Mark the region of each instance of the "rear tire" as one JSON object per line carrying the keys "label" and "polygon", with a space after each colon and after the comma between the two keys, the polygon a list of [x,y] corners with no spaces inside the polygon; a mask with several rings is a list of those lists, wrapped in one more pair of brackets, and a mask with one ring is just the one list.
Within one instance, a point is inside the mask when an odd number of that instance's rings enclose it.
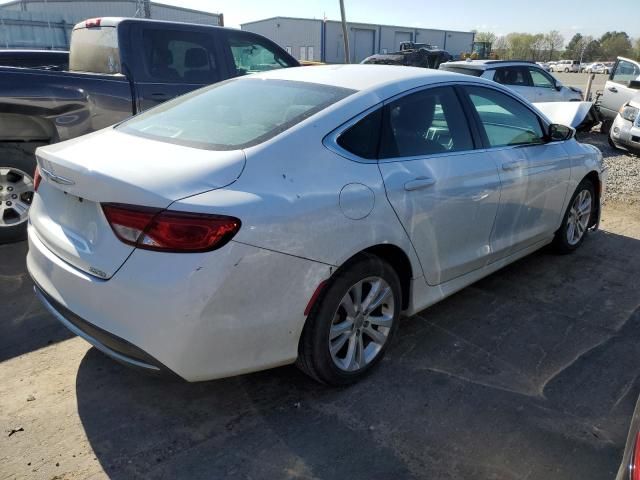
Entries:
{"label": "rear tire", "polygon": [[588,233],[588,229],[591,225],[597,208],[595,203],[596,199],[594,186],[591,180],[585,178],[577,187],[569,203],[562,221],[562,225],[556,233],[552,244],[557,253],[564,254],[571,253],[581,246]]}
{"label": "rear tire", "polygon": [[33,198],[33,176],[36,164],[34,152],[42,143],[15,142],[3,144],[0,148],[0,194],[0,244],[9,243],[24,240],[26,236],[28,220],[26,214]]}
{"label": "rear tire", "polygon": [[342,386],[350,384],[364,377],[383,357],[397,329],[402,306],[400,281],[396,272],[388,263],[373,255],[362,255],[340,269],[325,288],[310,312],[300,340],[297,366],[308,375],[323,384]]}

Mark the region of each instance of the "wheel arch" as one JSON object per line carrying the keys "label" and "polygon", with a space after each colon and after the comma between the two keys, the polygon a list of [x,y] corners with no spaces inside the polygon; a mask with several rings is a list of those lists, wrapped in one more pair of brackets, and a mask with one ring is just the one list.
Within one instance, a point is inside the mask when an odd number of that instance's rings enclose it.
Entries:
{"label": "wheel arch", "polygon": [[385,243],[375,245],[365,248],[354,254],[345,260],[336,271],[346,268],[357,259],[363,256],[372,255],[377,257],[385,261],[394,269],[400,280],[403,310],[409,307],[411,296],[411,282],[414,275],[414,268],[408,255],[402,248],[394,244]]}
{"label": "wheel arch", "polygon": [[591,227],[597,224],[600,217],[600,210],[602,190],[602,186],[600,176],[596,170],[592,170],[580,181],[589,180],[593,185],[596,198],[595,197],[594,203],[595,209],[589,224],[590,228]]}

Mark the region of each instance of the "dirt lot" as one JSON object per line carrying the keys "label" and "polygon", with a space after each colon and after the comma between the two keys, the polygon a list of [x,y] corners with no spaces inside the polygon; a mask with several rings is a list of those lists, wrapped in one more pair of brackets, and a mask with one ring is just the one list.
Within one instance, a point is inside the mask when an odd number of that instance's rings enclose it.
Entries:
{"label": "dirt lot", "polygon": [[[545,249],[510,266],[403,323],[388,356],[368,380],[344,390],[322,388],[291,367],[208,383],[186,384],[144,377],[115,363],[69,333],[38,305],[24,267],[25,244],[0,247],[0,479],[98,479],[105,478],[312,479],[464,478],[485,479],[612,479],[618,466],[632,409],[639,392],[640,295],[637,288],[640,269],[640,185],[632,174],[640,159],[604,150],[613,177],[620,180],[606,206],[601,230],[589,237],[581,250],[570,256],[556,256]],[[593,134],[586,139],[609,148],[600,136]]]}

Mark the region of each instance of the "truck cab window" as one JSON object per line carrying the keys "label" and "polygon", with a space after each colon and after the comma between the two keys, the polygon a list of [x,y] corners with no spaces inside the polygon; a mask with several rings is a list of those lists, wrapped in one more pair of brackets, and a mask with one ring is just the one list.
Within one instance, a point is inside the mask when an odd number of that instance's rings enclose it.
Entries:
{"label": "truck cab window", "polygon": [[145,59],[145,67],[148,75],[156,81],[163,82],[174,82],[204,84],[211,83],[219,79],[215,58],[209,36],[205,34],[196,32],[144,29],[143,36]]}
{"label": "truck cab window", "polygon": [[250,36],[246,36],[233,33],[228,36],[229,45],[237,71],[237,75],[242,75],[293,66],[297,66],[284,56],[275,45],[271,46],[257,38]]}

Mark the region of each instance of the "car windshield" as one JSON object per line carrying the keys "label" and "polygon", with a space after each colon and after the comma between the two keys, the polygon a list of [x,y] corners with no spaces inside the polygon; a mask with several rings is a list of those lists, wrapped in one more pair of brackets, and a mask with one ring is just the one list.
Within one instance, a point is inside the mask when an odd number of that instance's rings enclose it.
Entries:
{"label": "car windshield", "polygon": [[250,147],[263,142],[355,92],[354,90],[303,82],[254,78],[243,78],[230,80],[207,87],[165,103],[118,125],[117,129],[126,133],[171,143],[209,150],[230,150]]}

